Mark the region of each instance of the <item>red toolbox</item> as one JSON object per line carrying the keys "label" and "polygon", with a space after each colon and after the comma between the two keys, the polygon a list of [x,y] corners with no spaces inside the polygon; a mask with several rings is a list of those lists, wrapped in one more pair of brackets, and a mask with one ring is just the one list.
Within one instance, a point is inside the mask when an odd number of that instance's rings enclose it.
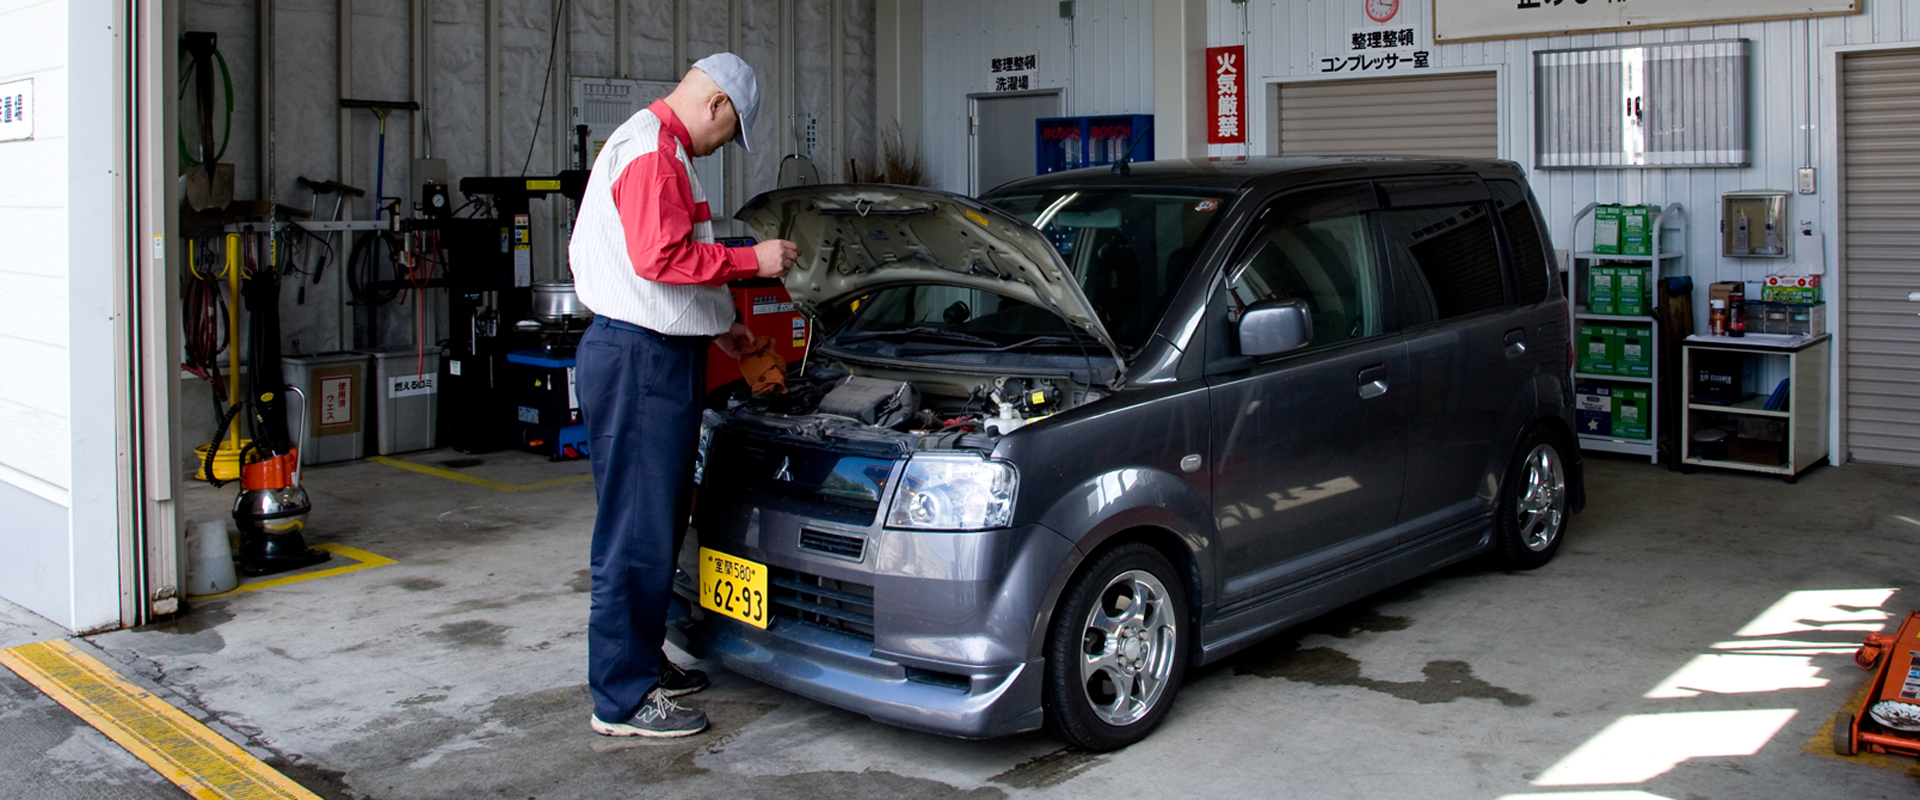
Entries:
{"label": "red toolbox", "polygon": [[1839,754],[1852,755],[1862,751],[1920,756],[1920,610],[1909,614],[1893,635],[1869,634],[1855,655],[1855,662],[1864,669],[1878,669],[1870,684],[1866,697],[1860,708],[1844,712],[1835,721],[1832,738],[1833,749]]}
{"label": "red toolbox", "polygon": [[[809,332],[807,321],[794,309],[789,293],[780,281],[770,278],[750,278],[732,282],[728,284],[739,319],[758,337],[765,336],[773,339],[778,353],[791,365],[797,365],[804,355]],[[707,375],[707,392],[741,378],[738,362],[720,350],[717,345],[710,348]]]}

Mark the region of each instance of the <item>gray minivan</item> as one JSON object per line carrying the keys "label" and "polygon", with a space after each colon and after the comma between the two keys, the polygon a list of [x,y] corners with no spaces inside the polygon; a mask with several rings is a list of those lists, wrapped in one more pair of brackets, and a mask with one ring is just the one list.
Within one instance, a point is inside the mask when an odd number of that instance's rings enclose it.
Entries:
{"label": "gray minivan", "polygon": [[1212,662],[1288,627],[1402,581],[1477,555],[1505,568],[1532,569],[1551,560],[1584,496],[1573,420],[1567,304],[1524,172],[1508,161],[1381,158],[1278,158],[1144,162],[1124,174],[1086,169],[1012,182],[977,200],[927,189],[862,185],[800,186],[759,195],[737,215],[762,236],[796,240],[804,257],[784,282],[817,334],[781,393],[716,392],[705,418],[694,526],[676,589],[691,603],[681,626],[690,651],[746,676],[892,724],[967,738],[1048,729],[1075,745],[1105,751],[1140,740],[1166,716],[1188,667]]}

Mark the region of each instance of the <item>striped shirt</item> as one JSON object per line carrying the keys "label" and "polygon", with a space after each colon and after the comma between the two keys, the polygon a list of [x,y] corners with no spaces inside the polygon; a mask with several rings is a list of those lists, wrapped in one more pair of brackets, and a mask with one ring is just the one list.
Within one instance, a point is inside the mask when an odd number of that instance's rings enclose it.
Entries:
{"label": "striped shirt", "polygon": [[595,158],[568,250],[578,299],[596,314],[638,325],[662,334],[681,336],[711,336],[726,332],[735,319],[732,301],[725,282],[757,274],[757,261],[751,248],[730,248],[714,243],[711,215],[703,189],[690,169],[688,130],[664,101],[656,101],[618,127]]}

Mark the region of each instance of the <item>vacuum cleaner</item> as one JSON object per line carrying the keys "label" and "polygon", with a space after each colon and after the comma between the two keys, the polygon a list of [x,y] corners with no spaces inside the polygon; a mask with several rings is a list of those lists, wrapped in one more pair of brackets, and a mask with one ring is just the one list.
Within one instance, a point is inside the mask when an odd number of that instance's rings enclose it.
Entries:
{"label": "vacuum cleaner", "polygon": [[252,365],[248,375],[249,390],[245,401],[254,437],[242,461],[240,490],[231,513],[240,533],[239,571],[246,576],[261,576],[293,570],[328,561],[330,553],[308,547],[302,534],[312,504],[300,481],[299,448],[292,443],[286,423],[285,394],[289,390],[302,396],[301,431],[304,438],[309,410],[306,396],[296,388],[285,385],[281,365],[279,318],[279,276],[273,269],[255,274],[245,287],[246,306],[249,312],[248,342]]}

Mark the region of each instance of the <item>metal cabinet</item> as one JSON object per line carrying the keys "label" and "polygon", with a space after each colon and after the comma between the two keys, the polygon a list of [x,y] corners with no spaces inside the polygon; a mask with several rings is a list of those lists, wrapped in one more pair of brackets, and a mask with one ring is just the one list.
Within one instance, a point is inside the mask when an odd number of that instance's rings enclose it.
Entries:
{"label": "metal cabinet", "polygon": [[1811,337],[1753,334],[1738,338],[1694,335],[1682,342],[1682,372],[1687,400],[1682,417],[1682,440],[1686,445],[1684,464],[1782,475],[1792,483],[1800,472],[1828,455],[1827,429],[1831,336],[1826,334]]}

